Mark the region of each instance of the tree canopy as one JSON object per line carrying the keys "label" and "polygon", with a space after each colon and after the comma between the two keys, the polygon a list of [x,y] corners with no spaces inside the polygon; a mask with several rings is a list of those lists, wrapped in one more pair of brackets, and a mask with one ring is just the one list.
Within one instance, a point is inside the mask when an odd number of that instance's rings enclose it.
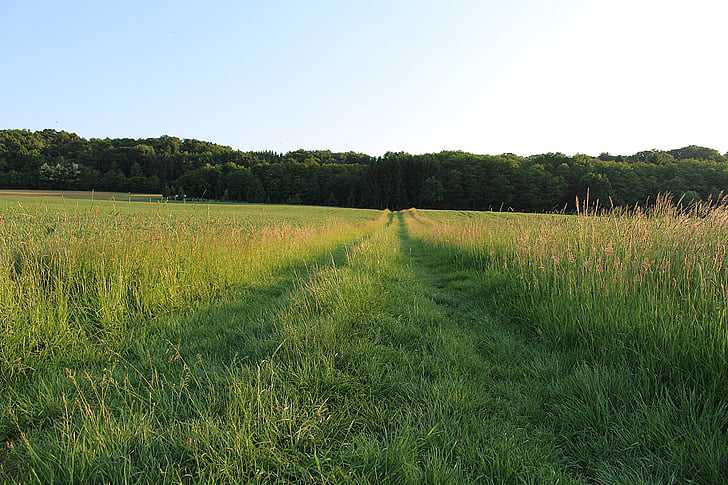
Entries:
{"label": "tree canopy", "polygon": [[662,192],[693,202],[717,197],[728,190],[728,155],[710,148],[690,146],[667,151],[649,150],[630,155],[601,154],[597,156],[550,153],[524,157],[512,154],[484,155],[455,151],[416,155],[399,152],[377,157],[355,152],[333,152],[326,150],[299,150],[283,153],[268,151],[242,151],[209,142],[165,136],[145,139],[84,139],[75,134],[57,130],[0,130],[0,188],[98,190],[129,192],[161,193],[167,196],[237,201],[306,204],[398,209],[408,207],[485,210],[549,211],[574,208],[576,197],[599,199],[603,205],[624,205],[647,204]]}

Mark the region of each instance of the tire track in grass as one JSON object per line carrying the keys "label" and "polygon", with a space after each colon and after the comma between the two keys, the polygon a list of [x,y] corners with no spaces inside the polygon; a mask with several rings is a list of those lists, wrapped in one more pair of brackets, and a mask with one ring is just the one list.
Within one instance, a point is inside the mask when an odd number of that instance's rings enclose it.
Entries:
{"label": "tire track in grass", "polygon": [[[501,318],[490,335],[511,334],[520,343],[518,353],[526,356],[531,375],[508,381],[509,388],[518,389],[530,381],[521,401],[534,403],[519,411],[529,424],[535,423],[549,438],[550,446],[555,447],[572,474],[589,483],[724,483],[726,474],[724,419],[724,407],[715,407],[697,392],[679,384],[660,384],[661,388],[652,391],[654,375],[651,369],[633,368],[618,359],[605,359],[598,355],[591,355],[578,345],[560,345],[534,331],[535,322],[524,321],[512,305],[517,288],[511,275],[501,269],[491,269],[481,260],[477,260],[457,245],[433,245],[426,233],[431,228],[418,222],[429,219],[430,213],[407,219],[415,237],[409,242],[415,249],[413,258],[428,270],[422,276],[431,279],[446,303],[468,310],[479,304]],[[509,350],[498,358],[508,362]],[[500,217],[499,213],[487,217]]]}
{"label": "tire track in grass", "polygon": [[[263,410],[256,415],[255,428],[266,436],[265,448],[249,446],[245,466],[225,480],[250,480],[254,469],[261,481],[380,483],[546,482],[563,483],[571,481],[553,452],[548,435],[523,417],[524,395],[531,369],[517,353],[525,351],[514,335],[489,336],[490,326],[477,326],[477,319],[486,317],[482,310],[448,302],[463,296],[448,289],[437,294],[436,278],[421,265],[419,250],[411,244],[400,214],[391,225],[353,249],[345,266],[325,269],[310,280],[280,318],[276,331],[282,343],[264,369]],[[250,397],[243,390],[233,406],[240,415],[250,416]],[[229,456],[207,460],[203,469],[224,468]],[[503,363],[501,354],[488,355],[507,345],[511,352]],[[506,383],[521,380],[514,389]],[[290,429],[275,423],[294,423]]]}
{"label": "tire track in grass", "polygon": [[[472,275],[450,271],[408,235],[401,212],[376,232],[340,253],[333,263],[317,267],[304,276],[287,275],[269,293],[252,290],[247,299],[221,311],[199,312],[173,328],[188,329],[180,333],[164,333],[135,347],[134,370],[128,368],[94,369],[88,378],[78,372],[69,378],[79,386],[67,397],[52,429],[31,438],[39,453],[12,454],[16,479],[39,477],[52,481],[237,483],[241,482],[352,483],[549,483],[570,483],[548,434],[536,425],[539,390],[558,363],[526,346],[518,336],[500,328],[474,296],[482,289]],[[158,346],[171,334],[166,346]]]}
{"label": "tire track in grass", "polygon": [[497,281],[490,275],[470,270],[457,269],[410,235],[407,224],[428,224],[426,218],[403,211],[397,214],[400,221],[400,238],[403,249],[408,255],[411,270],[428,290],[431,299],[445,316],[443,324],[454,340],[460,340],[463,350],[457,352],[469,365],[463,369],[468,377],[468,387],[478,405],[477,412],[467,422],[468,436],[475,444],[472,454],[483,473],[480,478],[487,482],[567,483],[580,481],[571,474],[556,444],[557,440],[550,430],[540,424],[543,418],[543,401],[549,386],[563,371],[565,364],[560,355],[529,343],[525,336],[494,318],[490,301],[484,297]]}

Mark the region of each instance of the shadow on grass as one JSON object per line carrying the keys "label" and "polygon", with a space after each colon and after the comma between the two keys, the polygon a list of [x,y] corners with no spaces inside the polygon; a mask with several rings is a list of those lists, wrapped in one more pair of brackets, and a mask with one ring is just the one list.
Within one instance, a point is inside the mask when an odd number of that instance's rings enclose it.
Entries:
{"label": "shadow on grass", "polygon": [[[141,322],[132,328],[130,342],[119,354],[96,355],[89,359],[84,356],[74,359],[58,360],[37,371],[31,379],[7,386],[0,401],[0,469],[5,466],[12,468],[12,451],[20,441],[34,440],[36,434],[52,433],[60,418],[67,419],[69,403],[63,399],[81,396],[90,401],[89,408],[107,408],[112,415],[130,402],[118,397],[104,394],[100,389],[109,381],[117,384],[117,392],[122,386],[130,401],[138,400],[154,406],[155,399],[174,399],[173,394],[152,396],[149,389],[162,388],[166,384],[173,388],[185,389],[188,394],[221,376],[230,366],[248,366],[253,368],[273,354],[280,343],[273,332],[277,316],[292,304],[290,296],[307,280],[323,268],[346,265],[349,250],[368,236],[355,240],[281,268],[260,281],[233,289],[221,301],[200,307],[192,311],[168,314]],[[167,418],[175,419],[173,413]]]}
{"label": "shadow on grass", "polygon": [[[639,365],[631,355],[621,355],[619,347],[603,352],[594,352],[584,340],[557,335],[558,339],[546,337],[539,327],[548,326],[548,321],[532,319],[538,309],[526,305],[523,295],[528,289],[506,272],[491,268],[487,255],[478,257],[455,246],[433,245],[409,233],[403,226],[400,232],[404,247],[412,254],[414,266],[422,268],[422,277],[431,279],[436,301],[461,315],[471,315],[477,318],[460,320],[463,324],[488,326],[488,339],[479,343],[481,354],[497,360],[506,369],[510,366],[503,389],[505,393],[521,389],[514,404],[531,423],[539,423],[544,431],[554,436],[553,442],[563,454],[564,463],[578,476],[589,482],[612,483],[724,483],[728,472],[728,417],[724,398],[717,400],[689,374],[680,379],[660,377],[673,369],[662,370]],[[494,315],[496,324],[476,321],[479,314]],[[599,343],[608,350],[612,343],[608,336]],[[409,219],[411,224],[423,223],[414,217]]]}

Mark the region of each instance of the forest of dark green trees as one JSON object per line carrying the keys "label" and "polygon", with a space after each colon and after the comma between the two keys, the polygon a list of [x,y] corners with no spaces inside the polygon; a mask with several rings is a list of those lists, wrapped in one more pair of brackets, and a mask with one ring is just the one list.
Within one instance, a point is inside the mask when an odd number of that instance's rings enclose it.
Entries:
{"label": "forest of dark green trees", "polygon": [[550,153],[525,157],[512,154],[482,155],[453,151],[419,155],[388,153],[380,157],[351,152],[311,151],[298,150],[286,153],[267,151],[246,152],[208,142],[167,136],[145,139],[86,139],[64,131],[0,130],[0,188],[91,190],[123,192],[161,193],[171,198],[201,199],[399,209],[409,207],[454,209],[536,211],[572,210],[578,197],[584,199],[588,191],[592,201],[599,200],[602,206],[648,204],[659,194],[669,194],[686,202],[714,199],[728,190],[728,155],[713,149],[693,146],[668,151],[650,150],[626,156],[603,153],[597,156]]}

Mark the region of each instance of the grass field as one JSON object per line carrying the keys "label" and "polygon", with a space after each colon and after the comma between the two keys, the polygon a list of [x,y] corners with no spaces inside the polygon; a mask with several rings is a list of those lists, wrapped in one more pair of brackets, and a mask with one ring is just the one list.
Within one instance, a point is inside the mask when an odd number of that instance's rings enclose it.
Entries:
{"label": "grass field", "polygon": [[159,194],[126,193],[118,192],[90,191],[69,191],[47,190],[0,189],[0,198],[11,198],[15,199],[30,198],[41,198],[78,199],[101,200],[126,201],[137,201],[158,202],[163,200],[163,196]]}
{"label": "grass field", "polygon": [[172,204],[0,196],[0,482],[83,483],[393,482],[398,483],[723,483],[728,472],[728,216],[722,208],[679,213],[665,203],[647,213],[564,216],[408,210],[397,212],[290,206]]}

